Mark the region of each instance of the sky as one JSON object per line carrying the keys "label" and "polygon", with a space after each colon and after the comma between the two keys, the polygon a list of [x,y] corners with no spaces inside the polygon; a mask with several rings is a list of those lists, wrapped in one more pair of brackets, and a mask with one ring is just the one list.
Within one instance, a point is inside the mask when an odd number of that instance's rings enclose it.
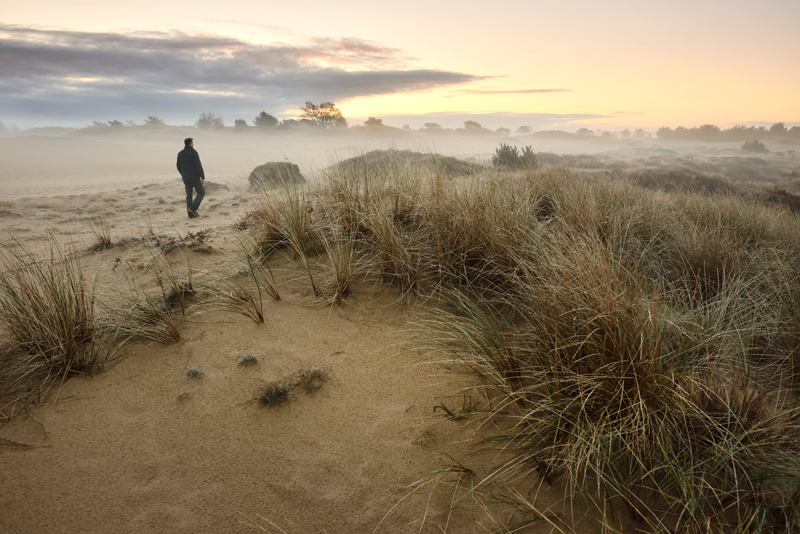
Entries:
{"label": "sky", "polygon": [[249,121],[262,110],[282,118],[294,118],[304,102],[334,101],[353,126],[372,115],[391,125],[419,127],[427,121],[455,128],[472,119],[489,128],[530,126],[537,130],[611,129],[669,126],[800,123],[800,3],[796,0],[577,0],[545,1],[407,0],[400,2],[361,0],[272,2],[263,0],[110,2],[106,0],[0,0],[0,122],[25,126],[82,126],[95,120],[141,120],[156,114],[171,124],[192,124],[202,112],[214,112],[230,124],[239,117]]}

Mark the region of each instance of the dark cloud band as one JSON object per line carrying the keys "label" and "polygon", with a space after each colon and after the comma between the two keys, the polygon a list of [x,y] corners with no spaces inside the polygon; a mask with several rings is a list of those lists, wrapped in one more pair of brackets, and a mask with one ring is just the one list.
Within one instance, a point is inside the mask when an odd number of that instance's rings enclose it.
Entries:
{"label": "dark cloud band", "polygon": [[356,97],[424,90],[483,80],[482,76],[442,70],[406,68],[409,60],[401,50],[354,38],[314,38],[302,44],[282,43],[262,45],[216,35],[154,32],[108,33],[80,32],[0,25],[0,109],[24,109],[33,114],[39,105],[49,113],[59,113],[59,101],[65,114],[74,115],[75,109],[95,106],[94,116],[116,115],[132,108],[126,102],[135,103],[139,114],[166,113],[160,106],[173,106],[187,93],[192,94],[191,102],[195,105],[205,100],[226,106],[216,112],[248,107],[257,101],[256,111],[267,108],[274,110],[297,106],[310,99],[341,101]]}

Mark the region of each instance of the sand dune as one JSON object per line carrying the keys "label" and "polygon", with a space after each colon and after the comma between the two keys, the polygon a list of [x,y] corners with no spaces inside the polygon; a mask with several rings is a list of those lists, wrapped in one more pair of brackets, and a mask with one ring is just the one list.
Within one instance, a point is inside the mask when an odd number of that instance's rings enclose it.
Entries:
{"label": "sand dune", "polygon": [[[387,514],[403,498],[403,488],[442,462],[467,453],[460,424],[433,414],[432,406],[451,398],[459,399],[464,378],[433,364],[408,340],[416,309],[400,306],[370,286],[357,288],[341,310],[310,303],[303,290],[295,287],[296,273],[289,262],[275,269],[284,280],[282,301],[267,304],[264,325],[193,303],[179,325],[182,340],[169,346],[138,341],[126,346],[114,365],[95,377],[73,378],[27,416],[18,416],[0,430],[0,532],[253,532],[248,523],[270,526],[266,519],[294,532],[360,532],[406,532],[416,530],[425,514],[425,500],[406,503]],[[244,215],[248,194],[221,190],[210,192],[196,221],[186,219],[180,183],[129,189],[113,194],[34,198],[6,202],[0,210],[5,245],[10,232],[35,248],[51,230],[64,243],[80,250],[94,242],[88,219],[105,216],[114,242],[148,233],[181,234],[205,229],[211,237],[202,252],[180,247],[169,255],[179,265],[189,260],[199,282],[238,246],[231,222]],[[306,395],[296,390],[286,404],[272,409],[260,406],[253,396],[264,383],[288,377],[311,366],[321,367],[329,375],[319,390]],[[132,242],[81,258],[86,273],[100,272],[101,282],[111,284],[115,266],[144,274],[149,257],[145,249]],[[260,364],[245,368],[234,365],[244,353],[260,356]],[[193,365],[205,371],[201,378],[188,378],[183,371]],[[435,520],[426,531],[437,532]]]}

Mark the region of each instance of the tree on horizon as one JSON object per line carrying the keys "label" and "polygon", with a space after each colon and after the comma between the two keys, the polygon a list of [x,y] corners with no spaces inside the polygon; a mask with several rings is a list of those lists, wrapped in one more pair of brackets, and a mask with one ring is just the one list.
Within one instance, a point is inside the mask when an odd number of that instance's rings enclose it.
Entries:
{"label": "tree on horizon", "polygon": [[224,128],[224,122],[222,117],[216,115],[210,112],[203,112],[199,117],[194,126],[200,129],[213,129],[220,130]]}
{"label": "tree on horizon", "polygon": [[254,126],[260,128],[277,126],[279,122],[277,118],[271,114],[264,111],[262,111],[254,118],[253,122]]}
{"label": "tree on horizon", "polygon": [[321,128],[338,127],[347,127],[347,122],[338,108],[333,102],[323,102],[319,104],[315,104],[311,101],[307,101],[300,111],[302,116],[315,122],[317,126]]}

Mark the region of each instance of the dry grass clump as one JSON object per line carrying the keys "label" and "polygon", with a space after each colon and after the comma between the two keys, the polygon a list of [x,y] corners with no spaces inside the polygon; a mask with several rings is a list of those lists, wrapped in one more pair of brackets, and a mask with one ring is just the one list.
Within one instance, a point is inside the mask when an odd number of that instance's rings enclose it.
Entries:
{"label": "dry grass clump", "polygon": [[192,378],[198,378],[202,377],[205,373],[201,368],[195,366],[191,366],[186,368],[184,373],[187,377]]}
{"label": "dry grass clump", "polygon": [[[392,282],[401,295],[427,297],[445,306],[423,326],[435,349],[445,360],[461,362],[481,379],[475,387],[483,394],[486,415],[497,429],[491,439],[513,456],[452,505],[488,506],[499,501],[540,522],[544,516],[526,498],[530,485],[498,493],[494,484],[531,484],[530,475],[565,484],[568,499],[588,503],[605,529],[617,524],[622,510],[648,530],[697,532],[800,527],[800,413],[792,390],[800,376],[800,220],[787,211],[779,212],[731,194],[714,182],[645,189],[624,175],[596,175],[555,167],[513,172],[490,170],[463,179],[448,179],[437,168],[411,169],[398,165],[382,169],[333,167],[319,189],[273,196],[257,210],[264,230],[263,247],[267,255],[283,247],[300,261],[314,292],[337,304],[347,295],[328,297],[321,282],[327,264],[364,266],[349,271],[348,278]],[[334,236],[348,239],[343,261],[329,244]]]}
{"label": "dry grass clump", "polygon": [[321,388],[323,379],[324,381],[327,377],[327,372],[318,367],[311,367],[308,369],[304,370],[299,373],[295,384],[301,387],[304,394],[309,394]]}
{"label": "dry grass clump", "polygon": [[88,252],[98,252],[114,247],[110,235],[110,228],[107,220],[103,217],[94,217],[89,220],[90,231],[94,234],[96,240],[94,244],[89,247]]}
{"label": "dry grass clump", "polygon": [[237,260],[237,266],[243,267],[238,269],[234,276],[224,279],[209,288],[211,292],[221,304],[223,310],[243,315],[258,323],[264,323],[264,298],[268,297],[276,301],[281,300],[274,276],[268,263],[256,246],[243,244],[241,257]]}
{"label": "dry grass clump", "polygon": [[266,259],[269,255],[277,250],[287,249],[295,260],[299,261],[301,267],[308,277],[309,282],[315,296],[320,294],[314,278],[311,262],[311,255],[316,252],[318,241],[314,226],[313,211],[310,200],[304,190],[294,185],[284,184],[277,196],[263,190],[252,213],[258,221],[260,236],[258,249],[261,256]]}
{"label": "dry grass clump", "polygon": [[425,153],[408,150],[387,149],[389,150],[373,150],[360,155],[337,162],[330,168],[333,172],[350,175],[368,174],[379,175],[390,173],[404,172],[410,167],[435,168],[440,172],[451,176],[468,175],[478,172],[483,168],[479,165],[466,162],[453,157],[432,153]]}
{"label": "dry grass clump", "polygon": [[4,418],[9,418],[45,398],[56,380],[77,374],[90,374],[100,371],[119,349],[124,340],[115,324],[99,316],[94,284],[87,280],[74,254],[65,252],[52,235],[44,254],[35,254],[17,241],[10,249],[0,253],[0,360],[0,412]]}
{"label": "dry grass clump", "polygon": [[268,383],[258,391],[255,398],[264,406],[271,407],[278,405],[288,400],[292,390],[301,389],[303,394],[309,394],[321,388],[324,380],[328,378],[328,373],[321,368],[313,366],[307,369],[303,369],[288,377],[277,381],[273,381]]}
{"label": "dry grass clump", "polygon": [[242,367],[251,366],[259,363],[260,359],[257,355],[253,354],[246,354],[237,359],[236,365]]}
{"label": "dry grass clump", "polygon": [[666,168],[643,168],[627,172],[631,181],[643,187],[650,189],[668,191],[687,191],[714,195],[727,194],[732,194],[736,192],[736,187],[727,179],[723,176],[681,167],[670,167]]}
{"label": "dry grass clump", "polygon": [[106,343],[116,334],[111,327],[102,323],[97,316],[94,288],[85,277],[78,262],[71,259],[54,238],[49,241],[49,249],[42,259],[18,242],[9,252],[0,252],[0,315],[4,323],[4,329],[22,353],[37,356],[50,370],[51,374],[91,373],[100,369],[114,352],[114,345]]}
{"label": "dry grass clump", "polygon": [[256,397],[263,407],[273,407],[283,403],[289,399],[290,385],[282,381],[270,382],[262,389],[258,393]]}
{"label": "dry grass clump", "polygon": [[186,297],[195,294],[190,275],[188,281],[183,281],[172,269],[168,261],[160,261],[153,255],[154,262],[151,266],[157,293],[148,287],[147,282],[139,278],[131,271],[129,277],[120,276],[103,301],[106,312],[119,320],[119,332],[128,338],[146,339],[165,344],[181,339],[175,319],[170,315],[176,305],[180,305],[183,312]]}

